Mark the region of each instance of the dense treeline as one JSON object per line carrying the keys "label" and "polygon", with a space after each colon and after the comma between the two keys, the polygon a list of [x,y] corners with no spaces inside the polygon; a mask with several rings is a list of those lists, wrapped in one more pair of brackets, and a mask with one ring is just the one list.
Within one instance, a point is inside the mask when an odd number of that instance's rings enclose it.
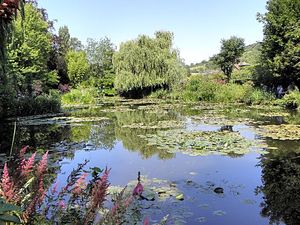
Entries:
{"label": "dense treeline", "polygon": [[[220,53],[214,56],[209,60],[188,68],[184,64],[179,55],[179,51],[173,47],[173,36],[172,32],[162,31],[156,32],[154,37],[142,35],[135,39],[121,44],[118,51],[110,39],[106,37],[99,40],[88,39],[85,47],[76,37],[71,37],[67,26],[59,27],[57,34],[53,27],[53,21],[48,20],[46,9],[40,9],[35,1],[28,1],[23,8],[23,1],[15,1],[15,5],[1,6],[6,14],[0,15],[1,73],[0,95],[1,93],[0,118],[12,116],[25,115],[60,111],[60,97],[62,93],[71,92],[63,95],[63,103],[94,103],[99,94],[112,96],[117,94],[128,97],[142,97],[152,93],[154,97],[168,97],[185,100],[207,100],[206,96],[213,90],[213,95],[218,97],[209,97],[209,101],[221,101],[228,99],[234,102],[236,98],[227,98],[238,94],[229,92],[235,84],[244,93],[254,92],[259,95],[259,100],[267,96],[265,100],[256,102],[266,102],[272,100],[271,93],[275,93],[280,98],[286,93],[279,103],[296,109],[300,103],[300,95],[297,88],[300,84],[300,60],[299,39],[300,2],[295,0],[271,0],[267,2],[267,12],[257,18],[264,24],[264,39],[262,43],[246,46],[243,39],[235,36],[221,41]],[[248,103],[253,103],[245,94],[241,101]],[[22,9],[15,20],[13,16],[16,8]]]}

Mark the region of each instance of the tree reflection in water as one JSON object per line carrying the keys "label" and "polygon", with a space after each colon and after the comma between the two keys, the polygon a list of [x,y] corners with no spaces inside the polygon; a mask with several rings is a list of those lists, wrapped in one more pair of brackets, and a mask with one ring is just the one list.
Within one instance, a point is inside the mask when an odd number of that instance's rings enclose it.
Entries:
{"label": "tree reflection in water", "polygon": [[270,224],[283,222],[288,225],[296,225],[300,223],[300,146],[300,142],[272,141],[271,147],[275,145],[280,149],[261,157],[260,165],[262,168],[262,186],[257,189],[264,195],[261,205],[262,209],[261,214],[266,217],[270,217]]}

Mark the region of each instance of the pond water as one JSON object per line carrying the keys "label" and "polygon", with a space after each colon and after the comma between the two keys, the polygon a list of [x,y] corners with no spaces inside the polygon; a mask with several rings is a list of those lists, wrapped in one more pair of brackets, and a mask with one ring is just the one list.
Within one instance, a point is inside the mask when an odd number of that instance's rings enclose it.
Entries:
{"label": "pond water", "polygon": [[[273,108],[243,107],[239,105],[224,106],[217,104],[191,104],[171,103],[152,100],[106,100],[93,107],[68,108],[68,116],[20,118],[17,122],[16,137],[13,150],[28,144],[33,149],[49,149],[51,153],[51,162],[56,169],[57,177],[62,185],[70,171],[85,160],[89,160],[88,167],[111,168],[110,181],[112,186],[124,186],[135,180],[140,170],[145,188],[145,196],[154,196],[154,201],[144,200],[140,202],[142,209],[140,217],[149,216],[151,225],[168,215],[168,224],[241,224],[245,225],[262,224],[300,224],[300,136],[300,115]],[[14,126],[12,121],[0,125],[0,141],[1,158],[2,162],[9,153]]]}

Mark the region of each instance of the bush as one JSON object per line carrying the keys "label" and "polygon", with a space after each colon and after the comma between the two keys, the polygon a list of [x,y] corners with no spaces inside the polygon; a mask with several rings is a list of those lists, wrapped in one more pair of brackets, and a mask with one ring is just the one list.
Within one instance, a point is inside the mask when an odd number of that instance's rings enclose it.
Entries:
{"label": "bush", "polygon": [[12,101],[10,106],[9,115],[7,116],[24,116],[41,114],[52,113],[56,113],[61,111],[61,105],[60,94],[55,90],[50,90],[49,94],[43,94],[36,97],[21,97]]}
{"label": "bush", "polygon": [[69,92],[63,95],[62,97],[62,101],[63,105],[68,105],[75,104],[73,105],[80,104],[95,104],[96,102],[97,96],[98,98],[97,88],[86,88],[80,87],[76,89],[73,89]]}
{"label": "bush", "polygon": [[221,84],[219,84],[204,76],[195,75],[190,77],[183,93],[183,100],[192,101],[214,101],[215,97],[215,94],[220,85]]}
{"label": "bush", "polygon": [[[275,99],[273,95],[269,93],[253,87],[251,83],[246,83],[242,85],[238,84],[230,83],[224,84],[213,79],[207,76],[193,75],[195,76],[191,76],[189,80],[185,86],[184,91],[180,94],[181,89],[174,93],[180,96],[179,98],[186,101],[204,101],[211,102],[232,103],[241,102],[239,103],[256,104],[267,103]],[[169,95],[173,97],[174,92]]]}
{"label": "bush", "polygon": [[291,109],[300,109],[300,93],[298,89],[295,90],[287,94],[281,99],[279,101],[280,104],[286,108]]}

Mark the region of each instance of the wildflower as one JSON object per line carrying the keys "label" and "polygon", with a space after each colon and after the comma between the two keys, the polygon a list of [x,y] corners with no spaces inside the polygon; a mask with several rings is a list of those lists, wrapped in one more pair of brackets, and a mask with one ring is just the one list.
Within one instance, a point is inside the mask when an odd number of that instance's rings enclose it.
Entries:
{"label": "wildflower", "polygon": [[50,151],[47,151],[42,157],[42,159],[39,164],[37,170],[38,175],[40,176],[45,173],[45,172],[47,168],[47,162],[48,152]]}
{"label": "wildflower", "polygon": [[110,184],[109,184],[108,180],[109,170],[106,168],[104,173],[100,179],[96,181],[92,189],[91,202],[87,213],[85,217],[85,221],[84,224],[88,224],[90,220],[91,221],[94,220],[96,209],[103,206],[103,204],[107,195],[107,191]]}
{"label": "wildflower", "polygon": [[95,183],[93,188],[92,191],[92,204],[93,208],[96,208],[102,206],[102,205],[105,200],[105,198],[107,194],[107,190],[109,186],[108,180],[109,170],[106,169],[104,173],[100,179]]}
{"label": "wildflower", "polygon": [[24,164],[22,161],[23,166],[22,164],[21,171],[21,176],[27,177],[32,170],[33,169],[36,153],[37,152],[33,153],[31,157],[26,161],[27,160],[23,159],[24,160]]}
{"label": "wildflower", "polygon": [[20,150],[19,156],[22,160],[24,158],[26,151],[29,147],[28,145],[24,147]]}
{"label": "wildflower", "polygon": [[13,182],[11,181],[7,166],[7,163],[5,163],[2,177],[0,186],[2,190],[3,197],[9,202],[9,201],[16,200],[17,195],[16,197],[15,188]]}
{"label": "wildflower", "polygon": [[72,191],[73,194],[78,196],[79,195],[81,194],[82,190],[86,189],[87,185],[86,181],[85,180],[88,174],[87,173],[83,173],[77,181],[76,181],[74,189]]}

